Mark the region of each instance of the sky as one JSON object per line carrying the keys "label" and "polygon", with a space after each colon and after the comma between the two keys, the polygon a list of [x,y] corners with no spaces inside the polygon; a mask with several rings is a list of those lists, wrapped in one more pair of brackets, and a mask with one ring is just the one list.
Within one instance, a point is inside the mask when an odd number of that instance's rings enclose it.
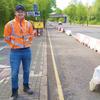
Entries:
{"label": "sky", "polygon": [[[71,0],[56,0],[57,7],[63,10],[67,5],[68,7],[68,3],[69,4]],[[81,1],[83,4],[87,4],[87,2],[89,6],[90,5],[96,0],[78,0],[76,1]]]}

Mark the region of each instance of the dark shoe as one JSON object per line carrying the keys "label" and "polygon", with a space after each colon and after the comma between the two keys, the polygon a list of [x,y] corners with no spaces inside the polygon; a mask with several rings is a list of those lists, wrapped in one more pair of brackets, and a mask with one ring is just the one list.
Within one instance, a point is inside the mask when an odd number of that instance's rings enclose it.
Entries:
{"label": "dark shoe", "polygon": [[13,93],[10,100],[17,100],[18,96],[18,93],[14,94]]}
{"label": "dark shoe", "polygon": [[10,100],[17,100],[18,98],[18,96],[11,96]]}
{"label": "dark shoe", "polygon": [[33,91],[28,87],[24,87],[23,91],[28,94],[31,95],[33,94]]}
{"label": "dark shoe", "polygon": [[17,100],[18,96],[18,89],[12,89],[12,91],[11,100]]}

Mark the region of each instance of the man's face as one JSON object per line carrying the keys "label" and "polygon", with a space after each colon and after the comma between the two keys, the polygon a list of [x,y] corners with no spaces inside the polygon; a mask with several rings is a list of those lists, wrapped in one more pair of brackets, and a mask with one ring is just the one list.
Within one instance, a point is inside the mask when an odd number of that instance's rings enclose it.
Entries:
{"label": "man's face", "polygon": [[23,19],[25,16],[25,11],[21,10],[19,10],[15,12],[15,14],[19,19]]}

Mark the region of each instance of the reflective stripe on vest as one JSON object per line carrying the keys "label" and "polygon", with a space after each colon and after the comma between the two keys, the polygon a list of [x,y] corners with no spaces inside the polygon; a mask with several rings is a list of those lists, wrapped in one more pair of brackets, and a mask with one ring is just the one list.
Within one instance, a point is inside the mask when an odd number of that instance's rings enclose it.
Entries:
{"label": "reflective stripe on vest", "polygon": [[17,43],[13,40],[11,40],[11,43],[14,45],[18,46],[22,48],[24,47],[24,45]]}
{"label": "reflective stripe on vest", "polygon": [[[19,36],[14,33],[11,34],[11,35],[17,38],[23,38],[23,36]],[[31,35],[28,34],[26,35],[24,35],[24,37],[25,39]]]}
{"label": "reflective stripe on vest", "polygon": [[28,30],[30,27],[30,22],[28,20]]}
{"label": "reflective stripe on vest", "polygon": [[6,40],[10,40],[10,36],[6,36],[5,39]]}

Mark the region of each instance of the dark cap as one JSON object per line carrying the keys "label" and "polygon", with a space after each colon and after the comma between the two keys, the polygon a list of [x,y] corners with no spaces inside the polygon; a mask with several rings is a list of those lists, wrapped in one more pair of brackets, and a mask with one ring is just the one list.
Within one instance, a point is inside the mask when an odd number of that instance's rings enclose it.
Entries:
{"label": "dark cap", "polygon": [[23,5],[17,5],[15,9],[16,11],[21,10],[25,11],[25,9]]}

